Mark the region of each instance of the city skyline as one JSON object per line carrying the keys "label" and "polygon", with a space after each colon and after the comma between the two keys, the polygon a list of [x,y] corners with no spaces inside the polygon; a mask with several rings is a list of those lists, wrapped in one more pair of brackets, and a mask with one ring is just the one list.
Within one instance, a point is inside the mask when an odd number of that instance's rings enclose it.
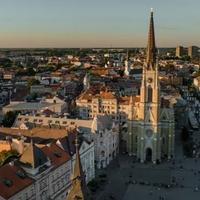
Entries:
{"label": "city skyline", "polygon": [[174,47],[178,45],[190,46],[193,45],[200,45],[198,38],[200,31],[199,23],[200,15],[198,11],[200,4],[197,0],[188,1],[186,0],[177,0],[169,2],[160,2],[156,0],[152,2],[145,0],[139,2],[127,0],[126,2],[112,1],[107,2],[104,0],[100,1],[95,1],[87,0],[83,2],[79,1],[67,1],[61,0],[57,2],[50,0],[41,2],[37,0],[35,2],[22,0],[18,2],[11,0],[6,2],[2,2],[0,10],[0,23],[1,27],[0,36],[0,48],[30,48],[55,47],[59,48],[82,47],[146,47],[146,39],[147,26],[150,8],[153,7],[156,18],[155,22],[157,42],[157,47]]}

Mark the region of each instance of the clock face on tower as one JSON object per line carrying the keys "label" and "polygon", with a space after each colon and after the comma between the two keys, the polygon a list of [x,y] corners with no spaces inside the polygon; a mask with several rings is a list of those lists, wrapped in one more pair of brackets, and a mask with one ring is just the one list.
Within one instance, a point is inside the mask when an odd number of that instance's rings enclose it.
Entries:
{"label": "clock face on tower", "polygon": [[147,129],[149,130],[146,130],[146,135],[147,137],[151,137],[153,135],[153,131],[151,129]]}

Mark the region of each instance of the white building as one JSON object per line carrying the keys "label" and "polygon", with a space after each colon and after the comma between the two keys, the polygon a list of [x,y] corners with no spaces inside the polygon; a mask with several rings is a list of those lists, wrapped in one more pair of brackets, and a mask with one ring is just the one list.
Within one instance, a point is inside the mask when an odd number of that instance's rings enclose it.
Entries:
{"label": "white building", "polygon": [[90,85],[90,79],[89,74],[86,74],[83,80],[84,90],[85,90],[89,89]]}
{"label": "white building", "polygon": [[17,164],[17,161],[0,167],[0,177],[3,181],[0,182],[0,200],[26,200],[24,199],[35,200],[51,199],[58,200],[64,200],[66,196],[66,193],[70,187],[71,181],[70,182],[71,168],[72,168],[70,156],[66,152],[56,145],[54,144],[49,145],[42,148],[37,147],[35,144],[31,143],[24,152]]}
{"label": "white building", "polygon": [[45,85],[32,85],[30,89],[30,93],[33,94],[35,93],[40,95],[43,94],[48,93],[52,94],[53,93],[52,88],[44,86]]}
{"label": "white building", "polygon": [[96,116],[93,120],[91,129],[92,135],[91,135],[94,141],[95,145],[95,159],[97,168],[105,168],[116,156],[119,151],[119,126],[116,124],[114,122],[109,116],[102,116],[98,115],[100,116]]}
{"label": "white building", "polygon": [[67,108],[67,104],[66,102],[62,100],[57,97],[55,97],[51,99],[44,99],[40,102],[22,102],[13,104],[11,103],[6,106],[3,107],[3,113],[6,113],[10,111],[19,111],[22,113],[30,112],[33,113],[40,112],[43,110],[48,109],[52,111],[53,112],[58,113],[62,113],[66,112]]}
{"label": "white building", "polygon": [[[13,128],[19,128],[24,122],[29,123],[35,123],[36,127],[39,123],[41,126],[48,127],[49,123],[51,123],[51,127],[55,127],[64,128],[69,130],[73,130],[77,127],[83,136],[89,140],[83,140],[84,142],[80,144],[80,149],[81,161],[83,157],[82,166],[83,164],[83,169],[86,173],[86,182],[94,178],[94,171],[91,165],[92,159],[94,159],[97,167],[97,168],[106,167],[110,162],[114,158],[118,152],[119,146],[119,127],[117,123],[113,120],[111,116],[105,115],[98,115],[92,120],[72,119],[35,116],[19,115],[14,123]],[[56,142],[60,147],[64,149],[71,154],[74,155],[74,149],[69,150],[67,138],[71,141],[75,139],[73,134],[67,134],[69,135],[65,138],[61,139]],[[95,144],[87,142],[93,140]],[[93,150],[94,147],[94,158],[93,158],[92,152]]]}
{"label": "white building", "polygon": [[[82,138],[80,134],[80,139],[79,152],[81,160],[83,170],[85,175],[86,183],[88,183],[89,182],[95,178],[95,165],[94,146],[94,142],[90,140],[88,140],[84,137],[83,136]],[[67,137],[60,139],[56,141],[56,144],[64,150],[71,156],[72,160],[72,166],[74,166],[75,158],[75,145],[74,145],[76,134],[73,130],[73,132],[69,133]],[[73,170],[73,167],[72,168]]]}

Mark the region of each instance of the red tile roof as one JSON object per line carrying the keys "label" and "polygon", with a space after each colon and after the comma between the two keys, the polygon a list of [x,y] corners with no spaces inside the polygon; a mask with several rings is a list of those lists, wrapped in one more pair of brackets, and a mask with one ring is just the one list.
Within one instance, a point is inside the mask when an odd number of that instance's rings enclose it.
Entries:
{"label": "red tile roof", "polygon": [[54,143],[53,142],[50,146],[46,146],[42,148],[41,149],[45,155],[49,158],[51,162],[54,166],[55,167],[57,167],[65,163],[71,159],[69,154],[65,151],[59,147]]}
{"label": "red tile roof", "polygon": [[[33,184],[34,180],[26,175],[26,174],[21,168],[14,165],[12,166],[8,164],[1,167],[0,168],[0,197],[1,195],[4,199],[8,199],[13,196],[17,193],[24,189],[30,185]],[[16,175],[20,172],[26,176],[23,177],[18,176],[20,175]],[[7,179],[7,181],[8,187],[5,183]]]}

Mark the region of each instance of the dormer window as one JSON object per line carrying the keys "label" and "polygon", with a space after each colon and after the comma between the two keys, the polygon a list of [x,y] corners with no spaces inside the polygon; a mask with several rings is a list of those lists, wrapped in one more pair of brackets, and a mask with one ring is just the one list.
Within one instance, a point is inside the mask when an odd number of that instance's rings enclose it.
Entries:
{"label": "dormer window", "polygon": [[5,186],[10,187],[13,185],[13,181],[9,179],[7,179],[7,178],[3,180],[3,182]]}
{"label": "dormer window", "polygon": [[18,170],[16,173],[16,175],[22,179],[26,178],[26,174],[21,170]]}

